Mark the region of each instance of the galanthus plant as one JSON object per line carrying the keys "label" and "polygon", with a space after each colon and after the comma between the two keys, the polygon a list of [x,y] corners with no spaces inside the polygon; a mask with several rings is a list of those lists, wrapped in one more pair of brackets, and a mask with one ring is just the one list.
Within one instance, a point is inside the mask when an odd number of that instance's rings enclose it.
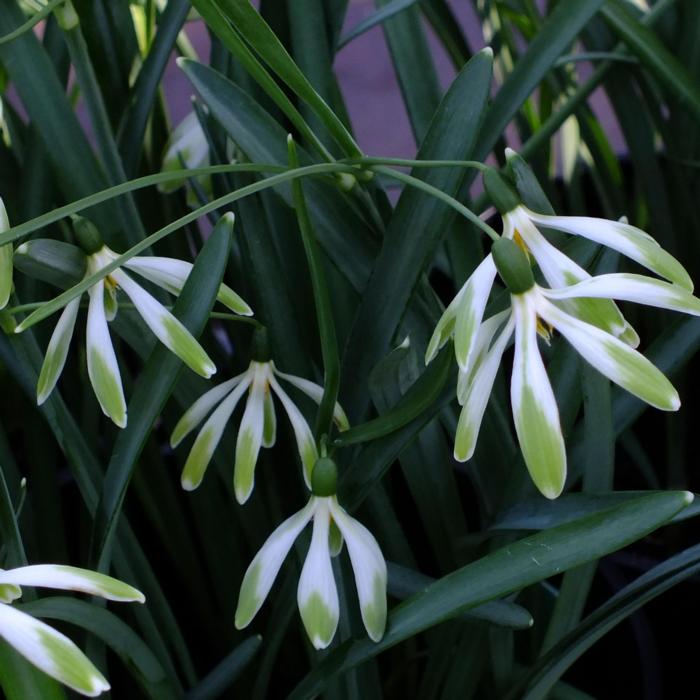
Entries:
{"label": "galanthus plant", "polygon": [[0,636],[31,663],[44,672],[82,695],[94,697],[110,689],[110,685],[99,670],[71,640],[45,623],[14,607],[12,603],[23,595],[21,586],[27,586],[78,591],[112,601],[145,603],[145,598],[141,592],[131,586],[111,577],[84,569],[62,565],[32,565],[6,570],[0,570]]}
{"label": "galanthus plant", "polygon": [[[93,389],[103,411],[118,427],[123,428],[127,425],[127,411],[119,368],[109,333],[108,322],[114,319],[118,311],[118,290],[123,291],[153,334],[197,374],[209,379],[216,371],[216,367],[204,350],[177,318],[119,267],[88,289],[89,301],[86,334],[88,372]],[[66,361],[80,306],[80,296],[66,304],[49,342],[37,385],[37,404],[43,404],[56,386]],[[192,264],[181,260],[151,256],[134,256],[123,266],[175,295],[180,293],[192,269]],[[89,277],[117,259],[118,255],[104,244],[96,227],[88,219],[78,218],[75,223],[76,236],[87,257],[85,277]],[[222,283],[217,299],[234,312],[245,316],[252,315],[252,309],[231,289]],[[21,333],[24,327],[21,322],[15,330]]]}
{"label": "galanthus plant", "polygon": [[[277,425],[273,394],[279,399],[292,425],[307,487],[311,486],[311,471],[319,456],[312,432],[302,413],[282,387],[277,378],[284,380],[319,404],[322,400],[323,388],[307,379],[279,371],[268,355],[266,330],[258,332],[257,359],[252,360],[247,370],[206,392],[189,408],[176,425],[169,442],[173,449],[204,420],[191,449],[181,475],[181,486],[188,491],[198,487],[229,420],[244,394],[249,393],[238,431],[236,446],[233,481],[235,494],[239,503],[244,504],[253,492],[255,470],[260,448],[275,446]],[[339,429],[345,430],[350,426],[342,407],[336,402],[333,417]]]}
{"label": "galanthus plant", "polygon": [[[337,468],[334,462],[326,456],[316,461],[311,474],[312,495],[304,508],[283,522],[268,538],[247,569],[241,586],[235,618],[236,627],[240,629],[248,625],[260,609],[272,587],[284,560],[305,526],[312,520],[313,528],[310,546],[300,575],[297,593],[297,603],[307,635],[316,649],[325,649],[335,637],[339,619],[339,600],[331,560],[332,554],[338,554],[344,542],[347,547],[353,570],[362,619],[367,633],[373,641],[379,641],[384,633],[387,611],[386,595],[387,577],[386,563],[376,540],[366,527],[347,514],[339,504],[336,496]],[[342,539],[333,553],[331,550],[332,526],[336,527]]]}
{"label": "galanthus plant", "polygon": [[[691,582],[700,568],[692,493],[698,491],[695,439],[700,302],[692,290],[700,269],[700,51],[700,4],[695,0],[328,1],[220,0],[0,0],[0,567],[0,672],[0,696],[9,700],[61,700],[63,694],[112,692],[114,698],[357,698],[526,699],[539,698],[685,696],[694,685],[693,647],[678,641],[697,607]],[[35,599],[33,585],[76,590],[105,599],[144,601],[140,593],[109,574],[145,591],[145,605],[121,606],[56,594]],[[24,561],[69,561],[87,568],[19,566]],[[646,625],[625,623],[651,601]],[[599,658],[614,658],[614,673],[601,673]]]}

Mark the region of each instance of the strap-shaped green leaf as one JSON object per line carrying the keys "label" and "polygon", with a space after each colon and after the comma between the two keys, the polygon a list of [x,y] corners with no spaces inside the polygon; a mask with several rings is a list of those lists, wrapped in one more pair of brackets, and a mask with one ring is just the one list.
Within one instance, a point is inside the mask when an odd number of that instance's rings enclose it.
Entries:
{"label": "strap-shaped green leaf", "polygon": [[350,641],[340,646],[315,667],[290,695],[290,700],[309,700],[318,696],[325,686],[330,668],[335,674],[350,669],[408,638],[482,603],[498,598],[615,551],[657,529],[690,504],[693,495],[686,492],[667,492],[659,494],[645,495],[619,506],[524,539],[496,551],[440,579],[426,589],[395,608],[390,614],[385,635],[379,643],[368,640]]}
{"label": "strap-shaped green leaf", "polygon": [[[148,438],[152,426],[174,388],[183,366],[181,360],[160,345],[153,350],[134,392],[128,408],[132,420],[116,441],[106,474],[95,518],[92,544],[94,561],[99,563],[99,568],[105,571],[111,556],[111,547],[126,491],[138,459]],[[192,271],[172,312],[196,338],[200,335],[205,325],[222,281],[231,243],[232,220],[227,215],[217,225],[196,260]]]}

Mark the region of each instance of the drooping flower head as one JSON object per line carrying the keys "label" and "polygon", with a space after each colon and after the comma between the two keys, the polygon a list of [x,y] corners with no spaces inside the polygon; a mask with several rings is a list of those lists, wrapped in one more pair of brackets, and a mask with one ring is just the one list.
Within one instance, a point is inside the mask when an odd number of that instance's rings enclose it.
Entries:
{"label": "drooping flower head", "polygon": [[[351,560],[362,618],[368,634],[373,641],[379,641],[384,634],[387,610],[386,594],[387,572],[385,560],[374,536],[339,505],[336,495],[337,469],[333,461],[327,458],[320,458],[312,470],[312,496],[304,508],[283,522],[269,537],[248,567],[241,586],[235,617],[235,626],[240,630],[250,623],[264,602],[291,547],[309,521],[314,521],[310,546],[304,562],[297,590],[297,602],[307,635],[316,649],[327,648],[335,635],[339,618],[339,600],[330,557],[338,554],[345,542]],[[333,525],[342,538],[331,548]]]}
{"label": "drooping flower head", "polygon": [[[511,386],[511,394],[516,430],[523,455],[535,483],[545,496],[555,498],[562,490],[566,473],[566,458],[557,407],[537,346],[537,334],[547,337],[547,325],[559,331],[591,365],[615,382],[652,405],[665,410],[677,410],[679,403],[677,394],[666,378],[635,350],[640,340],[612,300],[627,300],[698,315],[698,300],[692,296],[692,282],[681,264],[641,230],[624,223],[586,217],[556,217],[536,214],[522,205],[516,191],[495,171],[486,171],[485,188],[504,218],[503,235],[451,302],[438,323],[426,353],[426,363],[431,361],[441,346],[452,336],[459,368],[458,398],[463,407],[456,435],[455,458],[462,462],[472,457],[481,422],[500,361],[511,337],[515,334],[515,357]],[[546,240],[534,223],[582,236],[615,249],[672,282],[668,283],[640,275],[607,275],[593,277]],[[497,272],[510,292],[510,309],[483,321],[485,310]],[[537,264],[550,288],[535,284],[531,259]]]}
{"label": "drooping flower head", "polygon": [[[88,374],[97,398],[104,413],[119,427],[125,427],[127,420],[126,406],[119,368],[107,324],[114,319],[118,310],[117,290],[122,290],[146,324],[158,339],[196,373],[206,378],[215,373],[216,367],[201,346],[178,319],[121,268],[118,268],[88,289],[89,300],[86,331]],[[37,401],[40,406],[53,391],[65,364],[79,309],[81,297],[77,297],[68,303],[61,315],[50,340],[37,384]],[[134,256],[123,266],[176,296],[180,293],[193,267],[191,263],[171,258],[148,256]],[[118,258],[118,254],[104,244],[95,226],[86,219],[77,218],[75,224],[76,237],[86,255],[86,277],[93,275]],[[216,298],[235,313],[242,315],[252,315],[251,309],[234,291],[222,284]],[[23,331],[23,324],[19,324],[15,332]]]}
{"label": "drooping flower head", "polygon": [[[246,371],[203,394],[180,419],[171,436],[171,446],[175,447],[208,416],[196,438],[182,472],[181,483],[186,490],[193,490],[199,485],[227,424],[244,394],[248,395],[237,438],[234,471],[234,490],[239,503],[245,503],[254,489],[254,474],[260,448],[274,446],[276,439],[276,417],[273,394],[279,399],[292,425],[307,487],[311,484],[311,471],[319,456],[314,437],[304,416],[280,384],[278,378],[287,382],[320,404],[324,388],[309,380],[279,371],[265,348],[257,352]],[[336,403],[333,419],[340,430],[348,429],[348,421],[342,408]],[[266,346],[266,341],[256,343],[258,348]],[[265,334],[261,329],[257,337]]]}
{"label": "drooping flower head", "polygon": [[7,570],[0,570],[0,636],[31,663],[48,675],[81,694],[94,697],[110,689],[110,685],[100,672],[85,655],[70,639],[50,626],[15,608],[10,604],[21,597],[23,585],[84,592],[113,601],[142,603],[146,600],[140,591],[114,578],[88,570],[63,565],[33,565]]}

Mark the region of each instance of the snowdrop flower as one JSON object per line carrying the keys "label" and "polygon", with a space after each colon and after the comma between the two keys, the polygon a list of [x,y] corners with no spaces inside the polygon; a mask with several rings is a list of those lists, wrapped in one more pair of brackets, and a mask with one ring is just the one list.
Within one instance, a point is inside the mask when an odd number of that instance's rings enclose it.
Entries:
{"label": "snowdrop flower", "polygon": [[102,597],[108,600],[124,602],[144,602],[145,598],[140,591],[114,578],[80,568],[58,565],[34,565],[7,570],[0,570],[0,636],[31,663],[48,675],[81,694],[93,697],[110,689],[110,685],[99,671],[78,647],[68,638],[48,625],[13,607],[11,603],[22,596],[21,585],[78,591]]}
{"label": "snowdrop flower", "polygon": [[316,649],[326,648],[335,636],[339,617],[339,600],[330,557],[337,553],[331,549],[332,524],[336,526],[346,544],[353,569],[363,623],[371,639],[376,642],[382,638],[386,624],[387,604],[386,599],[387,571],[384,557],[373,535],[338,504],[336,494],[337,468],[331,459],[321,457],[314,467],[312,477],[312,495],[307,505],[300,511],[283,522],[269,537],[248,567],[241,586],[235,618],[235,626],[240,630],[248,625],[261,607],[274,582],[283,562],[295,541],[309,521],[313,521],[312,539],[299,580],[297,595],[298,606],[307,635]]}
{"label": "snowdrop flower", "polygon": [[[7,305],[12,290],[13,274],[13,247],[12,242],[4,245],[0,246],[0,309],[2,309]],[[0,197],[0,234],[10,228],[9,222],[3,200]]]}
{"label": "snowdrop flower", "polygon": [[511,402],[516,431],[523,456],[535,484],[546,497],[555,498],[562,492],[566,476],[566,455],[556,402],[537,344],[537,334],[548,336],[547,327],[555,329],[571,344],[582,357],[606,377],[649,404],[662,410],[675,411],[681,406],[678,394],[666,377],[642,355],[613,334],[577,317],[561,307],[562,302],[581,299],[615,299],[640,303],[700,316],[700,300],[693,296],[686,287],[639,275],[618,273],[587,278],[573,285],[550,289],[536,285],[528,257],[514,241],[503,238],[492,245],[492,257],[495,267],[510,293],[510,308],[484,321],[476,330],[471,364],[459,374],[458,396],[463,408],[459,419],[455,443],[455,458],[464,462],[472,456],[483,416],[501,359],[511,337],[515,335],[515,350],[511,383]]}
{"label": "snowdrop flower", "polygon": [[[208,166],[210,162],[209,153],[209,145],[196,113],[193,111],[188,114],[173,131],[168,142],[163,160],[161,172],[169,172],[184,169],[193,169]],[[172,193],[187,183],[185,178],[158,184],[158,190],[164,193]],[[205,189],[209,188],[205,184]]]}
{"label": "snowdrop flower", "polygon": [[[254,485],[254,471],[261,446],[272,447],[276,440],[276,417],[272,393],[276,395],[286,411],[294,431],[306,484],[310,487],[311,471],[318,457],[315,439],[303,415],[279,383],[278,378],[285,380],[319,404],[323,394],[323,387],[301,377],[280,372],[270,359],[253,359],[246,371],[203,394],[182,417],[173,431],[170,442],[173,449],[198,425],[209,415],[194,441],[181,476],[182,488],[193,491],[201,482],[207,467],[236,406],[247,391],[248,396],[237,437],[234,472],[234,490],[239,503],[244,504],[252,492]],[[340,404],[335,404],[334,419],[339,429],[344,430],[350,426]]]}
{"label": "snowdrop flower", "polygon": [[[195,372],[208,379],[217,369],[201,346],[179,320],[119,267],[88,290],[89,302],[87,316],[87,361],[90,380],[103,412],[118,426],[124,428],[127,423],[127,411],[118,364],[108,329],[108,322],[114,319],[118,310],[117,290],[122,289],[146,324],[158,339]],[[53,391],[65,364],[80,305],[80,296],[68,303],[60,317],[49,343],[37,385],[37,401],[40,406]],[[175,295],[180,293],[192,268],[191,263],[171,258],[136,256],[125,263],[125,267]],[[86,219],[78,218],[75,224],[76,237],[87,256],[86,277],[95,274],[119,256],[104,244],[95,226]],[[250,307],[229,287],[222,285],[216,298],[237,314],[252,315]],[[15,332],[23,331],[23,324],[19,324]]]}
{"label": "snowdrop flower", "polygon": [[[579,236],[614,249],[662,277],[692,292],[693,283],[683,266],[646,233],[626,223],[588,217],[554,216],[537,214],[523,205],[517,194],[496,170],[488,169],[483,177],[486,191],[503,217],[503,238],[514,240],[535,260],[548,285],[553,288],[562,288],[592,278],[585,270],[549,242],[538,229],[537,225]],[[426,364],[430,362],[450,337],[454,337],[455,354],[461,370],[466,371],[470,364],[476,341],[475,330],[480,324],[496,274],[496,269],[491,254],[480,264],[445,311],[437,325],[426,352]],[[581,297],[563,301],[562,306],[578,318],[611,333],[632,347],[637,347],[640,339],[611,299]]]}

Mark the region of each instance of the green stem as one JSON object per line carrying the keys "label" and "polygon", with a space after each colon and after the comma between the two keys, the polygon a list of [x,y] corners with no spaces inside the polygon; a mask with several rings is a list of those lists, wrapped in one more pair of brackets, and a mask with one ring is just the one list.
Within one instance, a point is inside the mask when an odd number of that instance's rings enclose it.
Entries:
{"label": "green stem", "polygon": [[60,4],[65,0],[52,0],[48,4],[38,11],[24,23],[11,32],[1,37],[0,38],[0,45],[9,43],[21,36],[25,33],[30,31],[38,24],[54,11],[53,10]]}
{"label": "green stem", "polygon": [[[328,287],[326,282],[321,251],[315,236],[308,210],[301,180],[297,179],[292,182],[293,199],[311,278],[318,324],[324,368],[324,391],[319,407],[316,423],[316,434],[317,438],[330,433],[332,427],[333,415],[340,385],[340,363],[336,333]],[[298,168],[298,157],[295,143],[290,135],[288,139],[289,164],[293,168]]]}
{"label": "green stem", "polygon": [[496,241],[500,239],[499,234],[491,227],[483,221],[472,211],[457,200],[438,189],[419,179],[407,174],[382,166],[371,166],[371,170],[395,179],[422,190],[427,193],[444,202],[461,214],[477,227],[489,236],[492,240]]}
{"label": "green stem", "polygon": [[144,251],[162,239],[210,212],[230,204],[245,197],[301,177],[323,174],[343,172],[353,172],[351,167],[336,163],[324,163],[304,167],[281,173],[251,184],[218,198],[180,218],[152,234],[131,248],[94,274],[86,278],[28,316],[18,327],[17,332],[27,329],[55,312],[80,295],[116,269],[124,265],[128,260]]}
{"label": "green stem", "polygon": [[338,162],[347,164],[372,166],[377,165],[384,165],[406,167],[424,167],[428,168],[451,167],[460,167],[477,169],[482,171],[486,170],[488,166],[479,161],[469,160],[419,160],[398,158],[378,157],[366,156],[368,157],[356,158],[339,159]]}

